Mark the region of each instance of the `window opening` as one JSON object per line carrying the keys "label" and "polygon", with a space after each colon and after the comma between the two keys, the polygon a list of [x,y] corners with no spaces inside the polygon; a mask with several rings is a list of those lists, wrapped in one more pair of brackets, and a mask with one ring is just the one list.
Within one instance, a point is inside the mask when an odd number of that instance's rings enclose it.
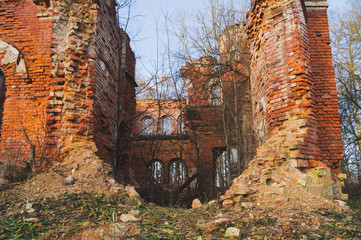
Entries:
{"label": "window opening", "polygon": [[148,167],[150,179],[150,182],[154,184],[161,184],[164,182],[163,171],[164,173],[163,167],[163,163],[159,160],[152,160]]}
{"label": "window opening", "polygon": [[161,134],[164,135],[170,135],[171,133],[171,125],[170,118],[166,116],[165,116],[161,118]]}
{"label": "window opening", "polygon": [[179,134],[184,134],[185,132],[185,126],[184,119],[183,115],[180,115],[178,119],[178,130]]}
{"label": "window opening", "polygon": [[218,106],[221,105],[221,90],[220,86],[216,85],[213,85],[211,88],[211,99],[212,105]]}
{"label": "window opening", "polygon": [[149,117],[145,117],[144,119],[143,117],[142,124],[142,134],[145,135],[152,135],[153,133],[153,119]]}
{"label": "window opening", "polygon": [[184,162],[180,159],[174,159],[170,162],[169,169],[169,183],[172,184],[181,184],[185,182],[185,166]]}
{"label": "window opening", "polygon": [[4,105],[6,94],[6,87],[5,80],[6,80],[4,72],[0,69],[0,138],[1,136],[1,131],[3,119]]}
{"label": "window opening", "polygon": [[214,155],[215,161],[215,187],[223,189],[228,188],[231,184],[231,179],[230,162],[230,158],[227,158],[227,153],[226,148],[216,148],[212,150]]}

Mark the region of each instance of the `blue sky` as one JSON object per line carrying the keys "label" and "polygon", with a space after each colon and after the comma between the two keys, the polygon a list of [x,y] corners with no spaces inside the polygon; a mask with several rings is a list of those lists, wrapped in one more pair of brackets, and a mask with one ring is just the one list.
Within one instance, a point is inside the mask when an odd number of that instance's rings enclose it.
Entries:
{"label": "blue sky", "polygon": [[[154,67],[154,62],[157,57],[157,53],[161,52],[161,50],[157,50],[157,43],[160,48],[162,48],[162,42],[166,41],[164,21],[164,15],[168,15],[172,19],[177,15],[179,11],[191,11],[201,9],[204,5],[205,0],[137,0],[131,10],[131,15],[136,17],[131,19],[127,31],[132,39],[132,47],[136,54],[137,58],[137,72],[138,76],[145,78],[149,75],[144,66],[150,70]],[[337,12],[341,10],[347,6],[347,0],[327,0],[331,10]],[[158,33],[158,42],[157,39],[157,31]],[[234,0],[235,3],[238,0]],[[156,30],[158,25],[158,31]]]}

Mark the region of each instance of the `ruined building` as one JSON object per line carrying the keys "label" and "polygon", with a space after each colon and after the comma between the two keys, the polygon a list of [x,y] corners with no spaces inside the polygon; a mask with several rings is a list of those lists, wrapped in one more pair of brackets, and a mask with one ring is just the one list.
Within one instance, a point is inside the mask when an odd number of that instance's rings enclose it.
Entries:
{"label": "ruined building", "polygon": [[[339,119],[337,94],[331,53],[326,0],[253,0],[245,25],[230,26],[229,31],[233,37],[228,47],[222,42],[219,63],[232,67],[221,71],[207,55],[198,61],[188,64],[181,70],[187,89],[187,98],[176,101],[139,102],[138,112],[142,117],[136,118],[134,90],[135,58],[129,46],[129,37],[118,27],[114,0],[97,1],[93,0],[6,0],[0,2],[0,135],[1,154],[11,159],[21,153],[45,160],[63,157],[75,147],[90,143],[100,158],[112,164],[117,177],[123,169],[126,181],[142,187],[150,184],[167,188],[182,189],[183,184],[198,184],[200,191],[205,192],[231,184],[228,176],[234,177],[249,166],[237,181],[252,182],[251,179],[270,184],[297,181],[313,193],[331,197],[340,194],[338,181],[344,178],[339,169],[343,149]],[[287,176],[291,181],[271,178],[272,170],[290,174],[296,168],[300,175]],[[236,159],[238,172],[229,171],[232,165],[225,166],[223,159]],[[228,65],[230,56],[245,58],[242,65]],[[232,108],[238,112],[236,121],[227,111]],[[239,50],[236,46],[244,43],[248,50]],[[269,169],[258,174],[251,173],[258,169]],[[232,90],[232,83],[241,84]],[[235,156],[232,149],[238,149]],[[132,120],[137,120],[133,128]]]}
{"label": "ruined building", "polygon": [[114,0],[95,1],[91,0],[28,0],[24,1],[12,0],[0,1],[0,126],[1,134],[0,143],[2,156],[15,155],[20,152],[25,156],[32,152],[37,159],[53,160],[64,157],[77,143],[92,144],[96,146],[97,155],[118,168],[122,149],[126,148],[124,139],[130,136],[129,125],[135,112],[135,57],[129,45],[129,37],[117,24]]}
{"label": "ruined building", "polygon": [[[299,183],[313,193],[327,197],[341,197],[340,187],[345,176],[339,170],[343,150],[338,109],[338,102],[330,44],[326,0],[253,0],[245,25],[230,27],[233,34],[233,45],[244,36],[249,49],[247,63],[221,75],[221,79],[241,81],[240,74],[233,76],[228,74],[235,70],[249,76],[243,87],[238,103],[242,109],[241,142],[242,161],[247,163],[252,159],[249,169],[236,182],[250,183],[255,178],[268,184]],[[174,183],[173,174],[178,174],[179,184],[192,180],[197,181],[202,192],[212,189],[220,183],[217,174],[218,161],[225,148],[232,148],[232,141],[225,139],[222,116],[225,97],[221,95],[230,87],[225,82],[221,89],[217,89],[216,77],[209,77],[211,72],[217,72],[211,58],[204,57],[197,62],[191,63],[182,69],[182,74],[187,86],[187,98],[177,102],[166,101],[146,107],[147,102],[142,102],[139,110],[142,117],[137,121],[139,137],[134,141],[144,147],[132,155],[132,180],[142,186],[155,183],[169,188]],[[221,44],[220,62],[225,63],[234,50]],[[272,178],[272,172],[282,168],[288,179]],[[268,169],[263,177],[259,173],[251,174],[258,168]],[[181,129],[178,118],[182,119],[186,127],[183,133]],[[232,168],[229,164],[228,169],[222,170],[225,177]],[[179,126],[167,132],[162,129]],[[292,175],[292,169],[297,169],[298,173]],[[199,176],[195,179],[191,179],[195,172]]]}

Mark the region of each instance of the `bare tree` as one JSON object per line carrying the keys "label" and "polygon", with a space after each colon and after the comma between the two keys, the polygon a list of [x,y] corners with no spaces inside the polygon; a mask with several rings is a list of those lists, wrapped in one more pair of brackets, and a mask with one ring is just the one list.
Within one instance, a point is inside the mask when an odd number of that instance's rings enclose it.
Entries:
{"label": "bare tree", "polygon": [[361,178],[361,90],[361,4],[361,0],[352,0],[350,9],[334,18],[334,22],[331,29],[332,37],[332,44],[334,55],[334,61],[338,91],[341,120],[341,127],[343,136],[345,155],[342,164],[343,171],[347,173],[349,177],[348,182],[348,187],[356,185],[360,190]]}
{"label": "bare tree", "polygon": [[[204,92],[208,92],[210,100],[215,97],[212,88],[215,84],[221,88],[221,104],[223,128],[226,144],[226,157],[225,169],[237,169],[230,174],[222,174],[227,179],[221,179],[222,185],[225,188],[229,186],[232,178],[241,173],[247,166],[249,161],[253,156],[253,147],[252,135],[250,132],[252,128],[246,118],[251,115],[249,89],[249,56],[244,27],[244,23],[246,16],[246,10],[249,6],[249,1],[244,1],[235,8],[233,1],[209,0],[206,8],[201,11],[193,13],[185,13],[181,14],[176,27],[176,34],[180,42],[183,49],[178,52],[178,56],[184,59],[188,62],[194,62],[194,60],[203,57],[207,57],[211,61],[197,61],[197,64],[203,64],[209,66],[202,66],[213,70],[206,73],[203,72],[200,74],[207,75],[202,85]],[[215,176],[219,179],[218,172]],[[194,75],[192,72],[187,75]],[[193,79],[195,82],[199,79]]]}

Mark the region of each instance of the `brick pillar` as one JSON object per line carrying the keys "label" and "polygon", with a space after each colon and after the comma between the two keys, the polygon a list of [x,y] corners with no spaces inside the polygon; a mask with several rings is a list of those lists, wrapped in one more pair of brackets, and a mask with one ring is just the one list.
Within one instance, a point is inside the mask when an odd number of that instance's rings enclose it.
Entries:
{"label": "brick pillar", "polygon": [[328,23],[327,10],[328,5],[326,0],[306,0],[305,3],[307,14],[307,26],[308,30],[310,47],[311,63],[313,74],[313,78],[315,97],[316,116],[318,137],[318,149],[319,151],[317,160],[322,161],[336,173],[339,173],[339,162],[342,158],[343,146],[342,142],[338,108],[338,99],[336,89],[335,77],[330,44],[330,39]]}

